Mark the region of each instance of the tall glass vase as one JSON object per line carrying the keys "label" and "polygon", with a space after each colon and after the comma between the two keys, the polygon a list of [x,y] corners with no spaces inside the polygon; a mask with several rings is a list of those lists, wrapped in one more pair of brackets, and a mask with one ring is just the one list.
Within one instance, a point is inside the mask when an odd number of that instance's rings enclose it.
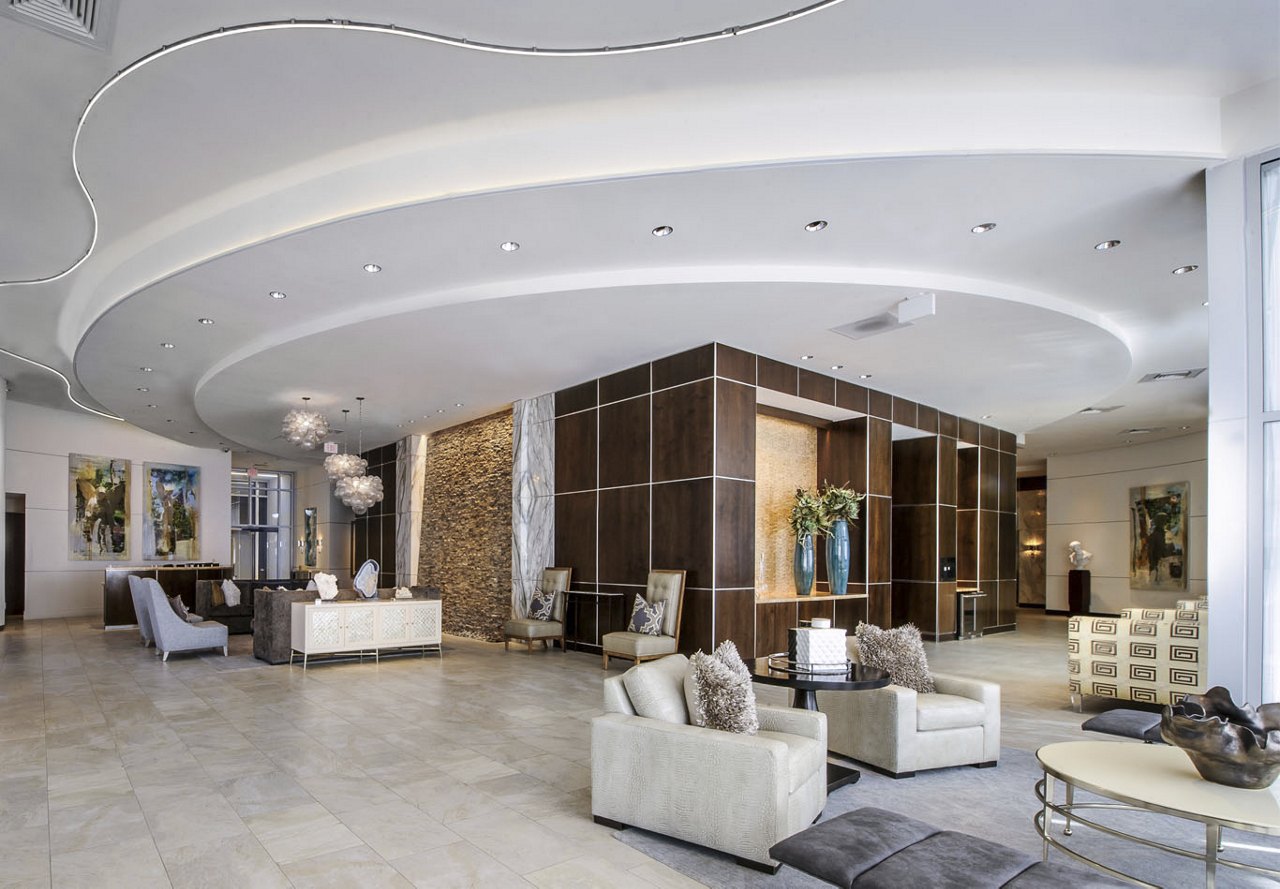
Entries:
{"label": "tall glass vase", "polygon": [[815,575],[816,559],[813,539],[813,535],[805,535],[797,539],[795,546],[793,564],[793,578],[797,595],[806,596],[811,595]]}
{"label": "tall glass vase", "polygon": [[850,567],[850,544],[847,520],[840,519],[833,523],[826,539],[826,560],[827,574],[830,584],[830,590],[833,595],[843,595],[847,593],[847,585]]}

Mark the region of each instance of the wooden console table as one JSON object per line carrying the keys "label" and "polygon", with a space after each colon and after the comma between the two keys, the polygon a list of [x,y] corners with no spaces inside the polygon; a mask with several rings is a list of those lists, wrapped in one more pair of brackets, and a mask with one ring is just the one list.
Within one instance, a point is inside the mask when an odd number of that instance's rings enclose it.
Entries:
{"label": "wooden console table", "polygon": [[320,604],[313,602],[294,602],[291,606],[291,664],[295,653],[302,653],[304,670],[312,654],[373,654],[376,661],[380,652],[395,649],[420,648],[424,655],[429,648],[441,652],[442,629],[440,600],[392,599],[382,600],[333,601]]}

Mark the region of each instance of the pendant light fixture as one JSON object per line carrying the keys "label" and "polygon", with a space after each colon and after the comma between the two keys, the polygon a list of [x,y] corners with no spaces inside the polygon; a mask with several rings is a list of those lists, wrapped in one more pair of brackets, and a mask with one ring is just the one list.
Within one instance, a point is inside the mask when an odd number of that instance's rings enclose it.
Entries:
{"label": "pendant light fixture", "polygon": [[[335,485],[335,492],[342,502],[351,508],[356,515],[363,515],[368,509],[382,500],[384,496],[381,478],[374,475],[363,474],[340,478]],[[359,409],[359,417],[358,450],[363,451],[363,405],[364,397],[357,397]]]}
{"label": "pendant light fixture", "polygon": [[290,410],[283,419],[282,432],[287,440],[303,449],[312,450],[329,434],[330,428],[328,420],[324,415],[309,408],[310,397],[303,397],[304,408]]}
{"label": "pendant light fixture", "polygon": [[347,452],[347,431],[349,427],[349,409],[343,409],[343,452],[328,455],[324,462],[324,467],[329,479],[333,481],[348,477],[363,476],[367,470],[367,461],[358,455]]}

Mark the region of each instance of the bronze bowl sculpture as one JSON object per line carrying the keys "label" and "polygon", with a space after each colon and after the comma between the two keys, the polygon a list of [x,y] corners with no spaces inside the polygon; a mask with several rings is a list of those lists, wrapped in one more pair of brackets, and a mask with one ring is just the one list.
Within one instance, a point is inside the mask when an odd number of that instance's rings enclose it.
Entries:
{"label": "bronze bowl sculpture", "polygon": [[1266,704],[1256,709],[1247,704],[1235,705],[1227,688],[1216,686],[1203,695],[1187,695],[1180,704],[1164,707],[1161,720],[1161,735],[1166,742],[1180,748],[1188,755],[1201,777],[1215,783],[1246,789],[1266,789],[1280,776],[1280,704]]}

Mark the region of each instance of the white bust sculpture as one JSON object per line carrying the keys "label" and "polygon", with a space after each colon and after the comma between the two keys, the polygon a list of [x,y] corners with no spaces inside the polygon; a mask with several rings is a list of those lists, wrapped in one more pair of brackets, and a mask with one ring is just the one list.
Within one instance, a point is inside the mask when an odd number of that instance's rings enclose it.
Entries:
{"label": "white bust sculpture", "polygon": [[1072,541],[1069,545],[1068,558],[1073,569],[1082,570],[1086,568],[1092,557],[1092,553],[1083,549],[1083,547],[1080,541]]}

